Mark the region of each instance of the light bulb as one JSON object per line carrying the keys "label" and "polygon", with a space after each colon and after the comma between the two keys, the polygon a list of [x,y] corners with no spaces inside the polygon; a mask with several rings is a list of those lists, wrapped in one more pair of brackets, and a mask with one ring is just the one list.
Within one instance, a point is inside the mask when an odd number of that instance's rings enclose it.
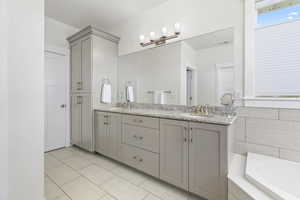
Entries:
{"label": "light bulb", "polygon": [[181,24],[179,23],[175,23],[174,27],[176,35],[177,33],[178,35],[181,31]]}
{"label": "light bulb", "polygon": [[155,32],[150,32],[150,40],[153,41],[156,39],[156,35]]}
{"label": "light bulb", "polygon": [[140,35],[139,40],[140,38],[140,43],[144,43],[145,41],[145,36],[144,35]]}
{"label": "light bulb", "polygon": [[162,36],[165,37],[167,37],[167,28],[165,27],[163,27],[161,31],[162,32]]}

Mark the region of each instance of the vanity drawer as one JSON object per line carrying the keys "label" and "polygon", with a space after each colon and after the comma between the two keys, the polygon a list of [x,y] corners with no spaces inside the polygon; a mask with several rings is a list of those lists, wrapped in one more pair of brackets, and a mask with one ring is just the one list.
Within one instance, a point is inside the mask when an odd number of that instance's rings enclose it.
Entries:
{"label": "vanity drawer", "polygon": [[149,128],[158,129],[159,129],[159,119],[157,118],[148,117],[138,116],[128,115],[124,115],[123,122],[129,124],[145,127]]}
{"label": "vanity drawer", "polygon": [[125,144],[124,143],[121,147],[121,153],[123,162],[135,168],[155,177],[159,177],[159,155],[155,153],[153,153],[136,148]]}
{"label": "vanity drawer", "polygon": [[130,145],[154,152],[158,153],[159,151],[159,130],[141,127],[128,124],[123,124],[122,138],[122,142],[126,144]]}

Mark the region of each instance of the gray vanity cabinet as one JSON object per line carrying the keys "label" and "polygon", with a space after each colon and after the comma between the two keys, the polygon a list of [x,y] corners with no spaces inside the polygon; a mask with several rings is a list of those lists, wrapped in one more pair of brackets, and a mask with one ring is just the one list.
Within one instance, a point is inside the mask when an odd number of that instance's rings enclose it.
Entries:
{"label": "gray vanity cabinet", "polygon": [[78,95],[73,95],[71,98],[71,143],[87,150],[92,151],[93,149],[93,134],[92,130],[93,124],[92,119],[91,98],[89,95],[85,94],[76,94]]}
{"label": "gray vanity cabinet", "polygon": [[226,126],[215,125],[200,123],[190,123],[189,136],[189,191],[193,193],[197,194],[205,198],[215,200],[224,199],[226,195],[226,176],[223,172],[225,168],[226,150]]}
{"label": "gray vanity cabinet", "polygon": [[70,45],[70,49],[71,55],[70,54],[71,70],[71,91],[74,92],[79,92],[82,88],[81,69],[82,69],[81,64],[81,53],[82,48],[81,41],[78,41]]}
{"label": "gray vanity cabinet", "polygon": [[122,120],[122,116],[118,114],[99,112],[95,112],[95,131],[94,129],[95,137],[95,151],[102,154],[114,159],[119,160],[120,156],[121,134]]}
{"label": "gray vanity cabinet", "polygon": [[226,199],[227,183],[226,185],[227,159],[227,145],[226,147],[227,130],[226,126],[203,123],[196,123],[181,121],[160,119],[160,177],[161,179],[178,187],[189,191],[202,197],[212,200],[221,200]]}
{"label": "gray vanity cabinet", "polygon": [[160,178],[163,180],[183,189],[187,190],[188,188],[188,127],[188,122],[182,121],[161,119],[160,122]]}
{"label": "gray vanity cabinet", "polygon": [[72,101],[71,112],[71,138],[72,143],[86,150],[93,152],[94,148],[93,120],[93,116],[92,112],[93,106],[97,106],[101,104],[100,101],[101,82],[103,78],[110,78],[112,83],[116,82],[117,72],[113,73],[114,76],[107,72],[107,68],[116,71],[117,67],[118,49],[118,44],[119,38],[112,35],[96,29],[90,26],[89,26],[84,29],[69,37],[68,40],[70,44],[70,63],[71,65],[70,70],[71,76],[70,80]]}
{"label": "gray vanity cabinet", "polygon": [[92,77],[91,79],[92,72],[91,74],[92,62],[92,41],[91,37],[87,37],[76,41],[70,45],[71,51],[71,89],[73,93],[80,92],[90,92],[91,90],[91,83]]}

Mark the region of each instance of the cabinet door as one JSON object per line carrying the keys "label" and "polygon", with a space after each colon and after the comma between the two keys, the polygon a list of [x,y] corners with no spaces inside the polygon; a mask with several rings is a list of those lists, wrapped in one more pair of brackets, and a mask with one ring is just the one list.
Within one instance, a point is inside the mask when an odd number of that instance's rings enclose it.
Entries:
{"label": "cabinet door", "polygon": [[94,116],[95,116],[94,122],[95,126],[94,132],[95,134],[95,151],[99,153],[107,155],[106,154],[107,137],[108,121],[108,117],[107,113],[99,112],[96,111]]}
{"label": "cabinet door", "polygon": [[120,158],[121,138],[122,124],[122,119],[121,115],[115,114],[109,114],[108,116],[108,120],[107,139],[107,145],[106,152],[109,157],[119,160]]}
{"label": "cabinet door", "polygon": [[169,120],[161,120],[160,123],[160,178],[165,181],[184,189],[187,190],[188,186],[188,123],[183,121]]}
{"label": "cabinet door", "polygon": [[211,199],[215,200],[216,199],[223,199],[220,193],[220,185],[227,180],[221,180],[220,173],[220,142],[221,144],[220,137],[222,134],[225,135],[224,131],[224,127],[216,125],[205,124],[195,123],[190,123],[190,130],[189,159],[189,191],[199,195],[210,200]]}
{"label": "cabinet door", "polygon": [[81,66],[81,43],[79,40],[78,42],[71,44],[71,83],[71,91],[73,92],[77,92],[81,91],[83,86],[82,87]]}
{"label": "cabinet door", "polygon": [[82,77],[82,90],[86,92],[90,92],[91,91],[92,71],[91,72],[92,66],[92,59],[93,61],[92,52],[92,42],[91,38],[86,38],[88,39],[82,40],[82,71],[81,69]]}
{"label": "cabinet door", "polygon": [[83,99],[82,104],[82,115],[81,119],[82,125],[82,148],[83,148],[89,151],[93,151],[94,150],[93,145],[94,141],[93,140],[93,128],[92,130],[93,124],[92,106],[91,103],[91,96],[89,95],[83,95],[82,98]]}
{"label": "cabinet door", "polygon": [[81,144],[81,112],[82,98],[79,96],[72,96],[71,99],[71,142],[72,144],[80,146]]}

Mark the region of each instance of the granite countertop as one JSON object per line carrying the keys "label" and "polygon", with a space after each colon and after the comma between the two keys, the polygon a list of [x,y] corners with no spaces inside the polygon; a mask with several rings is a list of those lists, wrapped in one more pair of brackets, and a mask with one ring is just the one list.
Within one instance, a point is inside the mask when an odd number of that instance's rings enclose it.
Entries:
{"label": "granite countertop", "polygon": [[194,122],[203,122],[212,124],[225,125],[230,125],[235,121],[236,117],[233,117],[229,118],[224,116],[218,115],[208,116],[210,117],[202,116],[197,116],[190,113],[188,113],[180,111],[175,111],[148,109],[133,108],[131,109],[126,108],[118,107],[100,106],[102,107],[95,107],[94,110],[99,111],[115,113],[126,114],[144,116],[150,117],[154,117],[168,119],[182,120]]}

